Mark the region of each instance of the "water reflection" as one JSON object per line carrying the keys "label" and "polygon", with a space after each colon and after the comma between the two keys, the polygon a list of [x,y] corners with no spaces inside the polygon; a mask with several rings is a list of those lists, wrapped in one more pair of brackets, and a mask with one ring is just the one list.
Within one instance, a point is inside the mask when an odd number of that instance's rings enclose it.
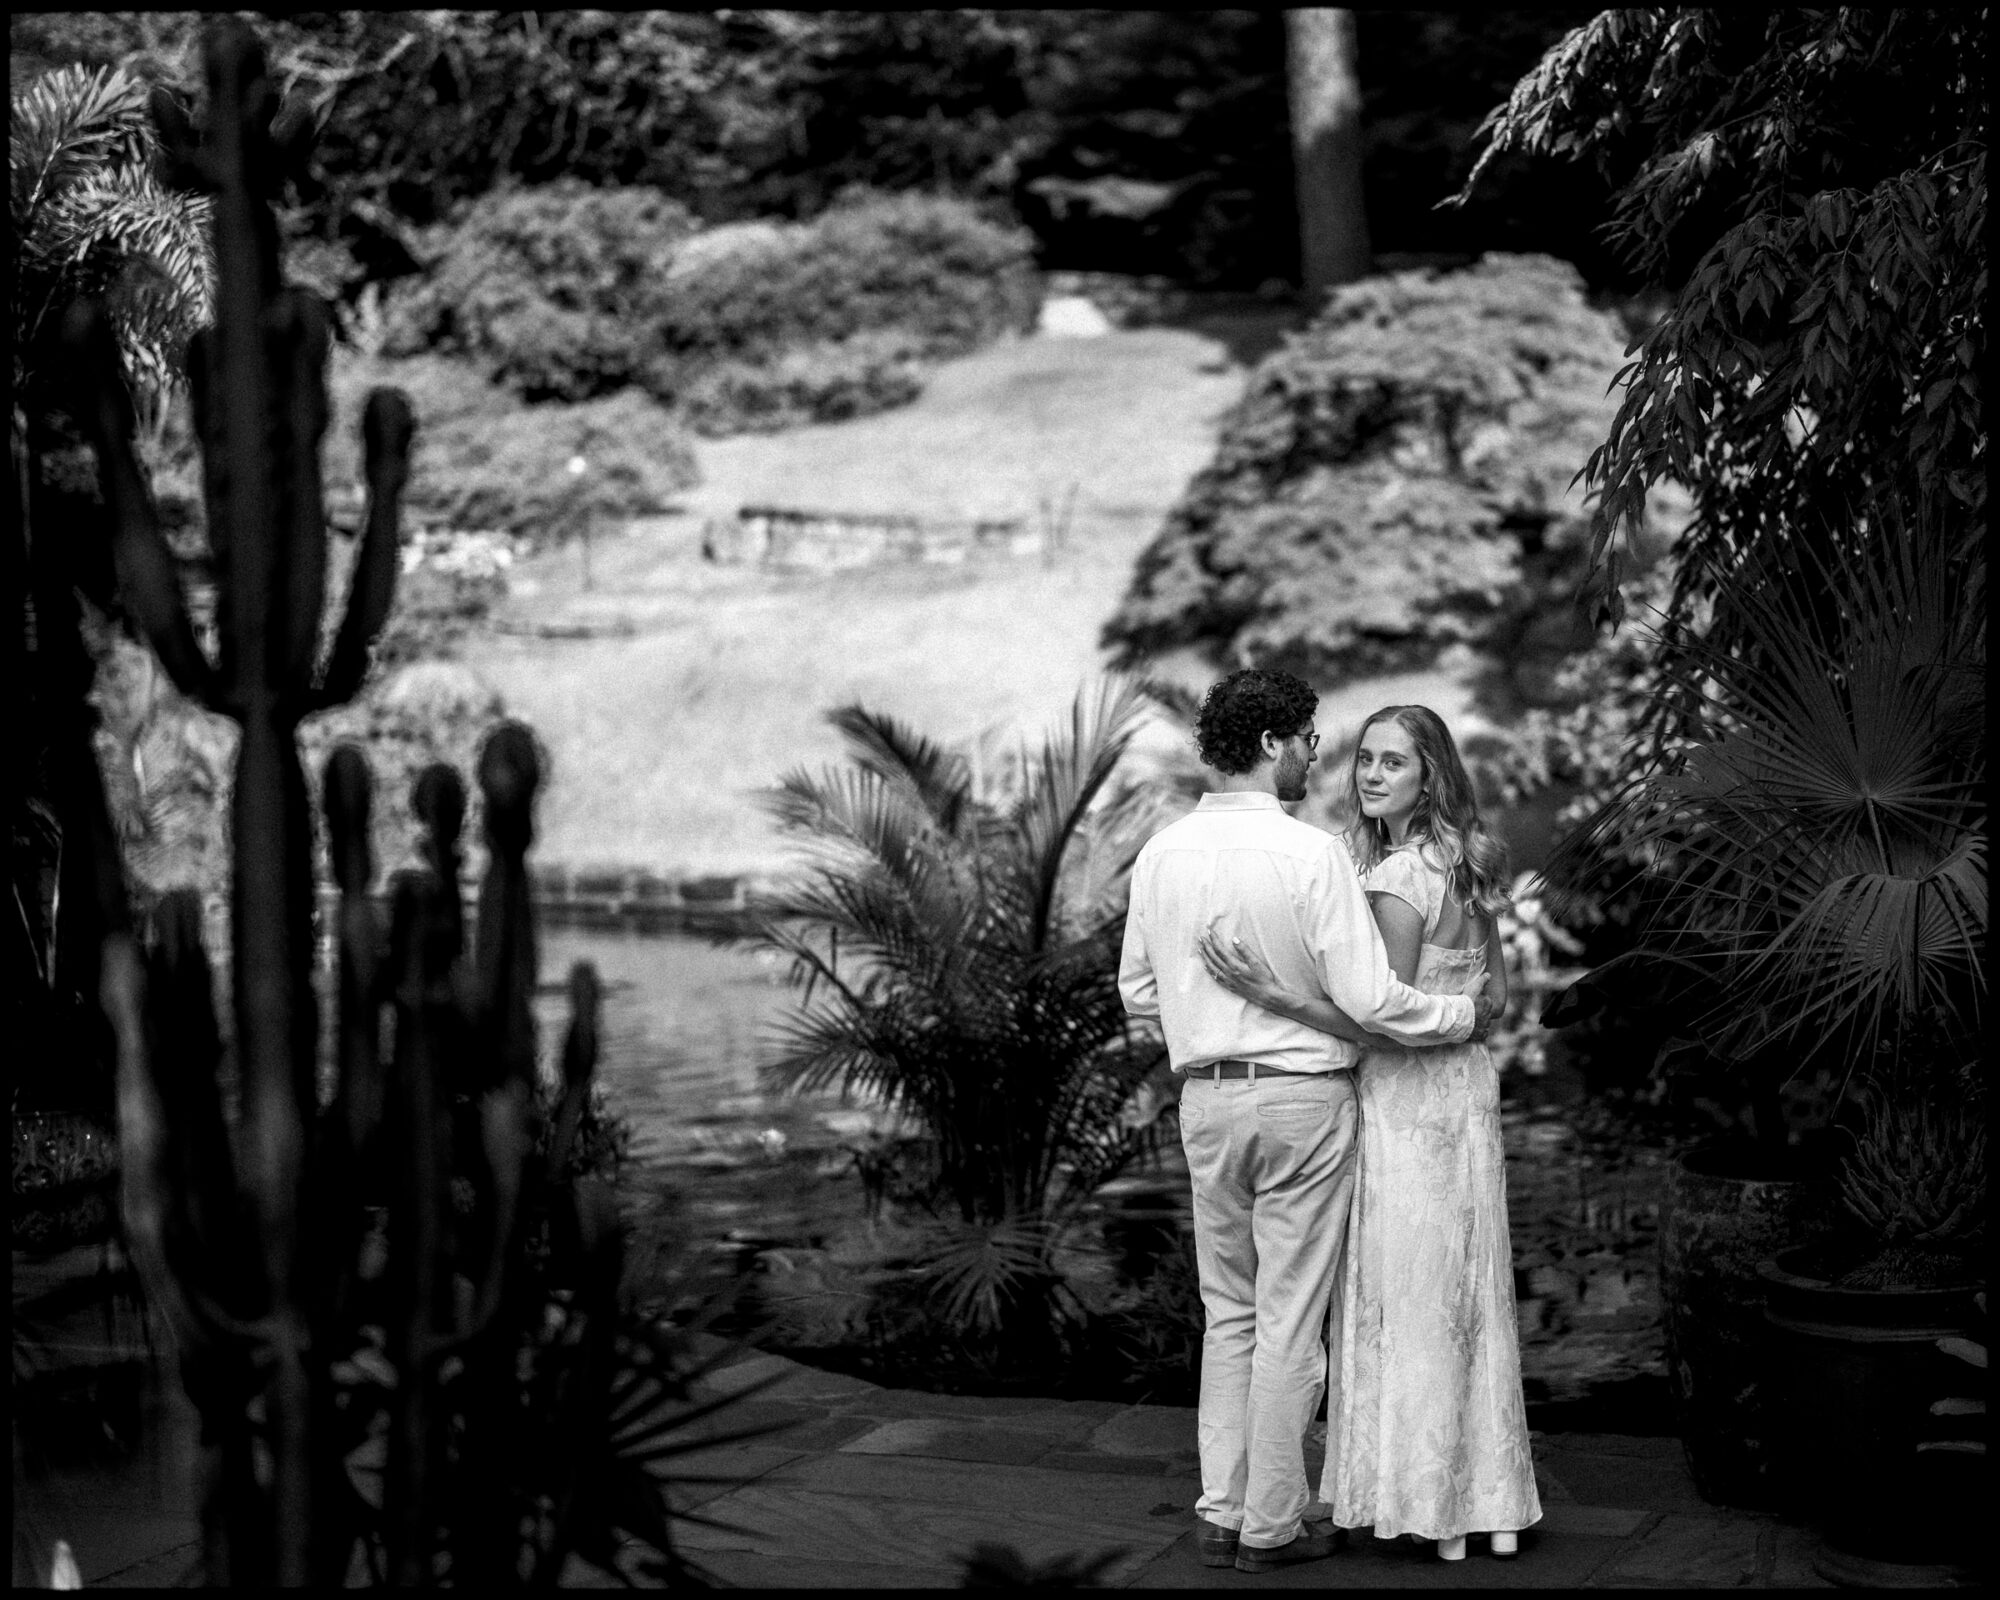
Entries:
{"label": "water reflection", "polygon": [[[818,1245],[842,1220],[860,1217],[864,1201],[854,1152],[889,1124],[881,1112],[831,1097],[774,1097],[760,1090],[756,1074],[759,1048],[792,1000],[781,960],[688,937],[555,929],[543,933],[543,1050],[552,1054],[560,1042],[561,980],[573,960],[594,961],[606,986],[602,1080],[609,1103],[632,1122],[643,1182],[663,1185],[677,1195],[692,1226],[746,1254],[774,1246]],[[1551,1098],[1548,1078],[1507,1083],[1503,1112],[1524,1375],[1531,1402],[1570,1402],[1664,1372],[1655,1245],[1667,1154],[1629,1145]],[[1138,1174],[1118,1186],[1127,1195],[1185,1205],[1186,1180],[1177,1163],[1157,1174]]]}

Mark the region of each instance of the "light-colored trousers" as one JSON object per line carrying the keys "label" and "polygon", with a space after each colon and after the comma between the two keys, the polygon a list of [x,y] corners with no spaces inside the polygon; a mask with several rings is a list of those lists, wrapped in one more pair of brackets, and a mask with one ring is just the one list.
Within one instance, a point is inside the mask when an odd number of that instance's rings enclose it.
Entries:
{"label": "light-colored trousers", "polygon": [[1206,1315],[1198,1414],[1202,1494],[1196,1512],[1213,1523],[1239,1530],[1243,1545],[1273,1549],[1297,1537],[1309,1499],[1304,1458],[1304,1436],[1323,1398],[1328,1355],[1324,1339],[1334,1270],[1349,1227],[1358,1143],[1358,1106],[1351,1072],[1214,1081],[1194,1069],[1179,1100],[1181,1133],[1191,1176],[1199,1282]]}

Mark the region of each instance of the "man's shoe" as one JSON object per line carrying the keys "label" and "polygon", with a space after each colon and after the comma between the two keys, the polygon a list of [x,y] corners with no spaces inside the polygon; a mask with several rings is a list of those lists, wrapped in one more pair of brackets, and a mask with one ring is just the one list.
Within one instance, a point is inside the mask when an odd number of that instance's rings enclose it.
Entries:
{"label": "man's shoe", "polygon": [[1197,1555],[1204,1566],[1229,1567],[1235,1564],[1239,1548],[1239,1532],[1197,1516]]}
{"label": "man's shoe", "polygon": [[1340,1547],[1340,1531],[1330,1522],[1303,1523],[1300,1533],[1284,1545],[1266,1549],[1243,1545],[1238,1548],[1234,1564],[1237,1570],[1255,1573],[1329,1557]]}

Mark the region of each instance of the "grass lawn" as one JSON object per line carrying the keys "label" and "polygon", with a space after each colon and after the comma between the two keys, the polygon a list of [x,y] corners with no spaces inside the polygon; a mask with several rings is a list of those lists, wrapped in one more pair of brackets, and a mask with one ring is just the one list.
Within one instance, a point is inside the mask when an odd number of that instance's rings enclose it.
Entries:
{"label": "grass lawn", "polygon": [[[579,547],[554,550],[514,569],[510,598],[462,656],[540,731],[554,768],[540,811],[538,859],[579,867],[633,864],[668,873],[755,872],[778,865],[785,850],[750,797],[789,766],[837,760],[840,745],[821,717],[826,708],[856,698],[946,740],[980,740],[996,755],[1060,718],[1081,681],[1104,667],[1097,632],[1121,596],[1135,558],[1213,447],[1220,415],[1238,396],[1248,369],[1233,355],[1274,331],[1261,328],[1154,329],[1083,339],[1014,339],[944,366],[912,406],[861,420],[698,444],[702,479],[677,515],[644,520],[592,541],[588,591]],[[755,502],[815,510],[1038,518],[1074,486],[1077,494],[1062,549],[1051,558],[791,576],[709,563],[699,554],[703,520]],[[1415,674],[1390,682],[1339,686],[1322,706],[1321,728],[1336,728],[1390,698],[1425,698],[1449,718],[1463,711],[1464,692],[1449,674]],[[1175,659],[1165,669],[1195,686],[1213,675],[1199,660]],[[1160,745],[1182,737],[1162,725]]]}

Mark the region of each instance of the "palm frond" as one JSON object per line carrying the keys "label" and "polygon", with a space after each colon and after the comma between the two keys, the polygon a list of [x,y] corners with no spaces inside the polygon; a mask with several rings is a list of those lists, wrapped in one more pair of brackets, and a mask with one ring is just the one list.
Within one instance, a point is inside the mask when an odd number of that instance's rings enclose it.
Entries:
{"label": "palm frond", "polygon": [[857,751],[852,767],[819,775],[791,772],[765,801],[811,852],[807,871],[759,900],[762,943],[789,956],[806,992],[768,1038],[763,1074],[775,1088],[810,1091],[835,1088],[876,1098],[922,1127],[937,1157],[939,1186],[967,1220],[986,1225],[1062,1214],[1158,1142],[1153,1119],[1135,1112],[1140,1085],[1160,1057],[1157,1044],[1134,1047],[1115,982],[1129,869],[1154,813],[1137,785],[1114,788],[1117,768],[1146,706],[1135,684],[1114,680],[1078,692],[1066,727],[1047,738],[1037,759],[1024,756],[1013,801],[1002,808],[962,793],[962,762],[889,719],[847,706],[834,717]]}
{"label": "palm frond", "polygon": [[1050,1110],[1051,1121],[1065,1129],[1046,1181],[1051,1195],[1047,1210],[1052,1217],[1066,1217],[1105,1185],[1159,1149],[1172,1126],[1170,1097],[1161,1096],[1149,1108],[1141,1103],[1142,1092],[1166,1065],[1164,1044],[1127,1042],[1100,1051],[1093,1073],[1072,1075]]}
{"label": "palm frond", "polygon": [[[980,910],[921,869],[902,880],[883,870],[825,871],[791,882],[758,898],[757,907],[768,928],[816,928],[827,931],[851,966],[874,964],[900,975],[902,980],[931,988],[950,981],[948,974],[960,968],[975,944]],[[765,943],[806,962],[805,950],[759,934]],[[823,972],[831,978],[837,970],[831,948]]]}
{"label": "palm frond", "polygon": [[170,192],[152,171],[158,145],[146,85],[125,70],[64,68],[40,77],[13,97],[10,173],[15,234],[15,336],[19,349],[34,347],[51,314],[82,296],[103,297],[117,329],[127,376],[142,406],[153,402],[180,379],[185,341],[212,318],[211,205],[205,197]]}
{"label": "palm frond", "polygon": [[827,922],[853,937],[891,947],[897,933],[919,932],[922,938],[945,950],[968,937],[977,914],[972,874],[926,814],[914,804],[909,791],[871,770],[831,770],[815,778],[795,770],[762,797],[763,804],[821,860],[805,885],[788,888],[780,898],[765,902],[768,915]]}
{"label": "palm frond", "polygon": [[10,195],[17,240],[28,240],[43,205],[94,169],[108,165],[141,170],[153,155],[155,137],[148,111],[149,87],[121,67],[91,69],[67,65],[44,74],[12,96],[10,110]]}
{"label": "palm frond", "polygon": [[1019,845],[1015,858],[1019,887],[1026,900],[1025,949],[1040,950],[1048,940],[1067,850],[1090,809],[1129,746],[1145,706],[1145,695],[1131,679],[1113,676],[1079,692],[1072,705],[1067,738],[1059,734],[1046,738],[1038,757],[1028,766],[1029,782],[1015,809],[1014,822]]}
{"label": "palm frond", "polygon": [[907,784],[937,827],[947,835],[957,833],[972,799],[971,767],[965,757],[930,740],[891,717],[852,703],[828,711],[825,719],[841,733],[859,766],[889,781]]}
{"label": "palm frond", "polygon": [[837,1088],[881,1095],[894,1110],[915,1091],[911,1086],[916,1075],[900,1070],[901,1064],[874,1046],[867,1008],[853,1005],[838,1006],[825,1001],[806,1003],[773,1025],[761,1070],[766,1082],[784,1092],[815,1093]]}
{"label": "palm frond", "polygon": [[1789,1040],[1851,1035],[1869,1049],[1895,1022],[1923,1006],[1983,995],[1985,923],[1983,696],[1983,629],[1967,624],[1951,561],[1927,558],[1920,528],[1911,537],[1852,540],[1840,567],[1803,548],[1714,579],[1732,610],[1730,637],[1749,643],[1728,650],[1707,639],[1684,639],[1668,657],[1671,687],[1700,697],[1708,728],[1674,760],[1630,782],[1559,851],[1550,873],[1560,881],[1611,847],[1649,863],[1663,910],[1655,925],[1669,949],[1727,965],[1732,1048],[1748,1051]]}
{"label": "palm frond", "polygon": [[43,238],[49,251],[73,263],[81,263],[94,251],[108,248],[126,256],[145,258],[155,263],[196,326],[209,320],[213,261],[211,237],[212,203],[208,196],[173,193],[142,176],[98,169],[64,189],[46,209]]}
{"label": "palm frond", "polygon": [[1009,1218],[969,1225],[938,1225],[920,1248],[916,1264],[929,1283],[931,1295],[950,1325],[981,1333],[997,1332],[1003,1327],[1009,1308],[1032,1284],[1047,1277],[1058,1232],[1041,1218]]}

